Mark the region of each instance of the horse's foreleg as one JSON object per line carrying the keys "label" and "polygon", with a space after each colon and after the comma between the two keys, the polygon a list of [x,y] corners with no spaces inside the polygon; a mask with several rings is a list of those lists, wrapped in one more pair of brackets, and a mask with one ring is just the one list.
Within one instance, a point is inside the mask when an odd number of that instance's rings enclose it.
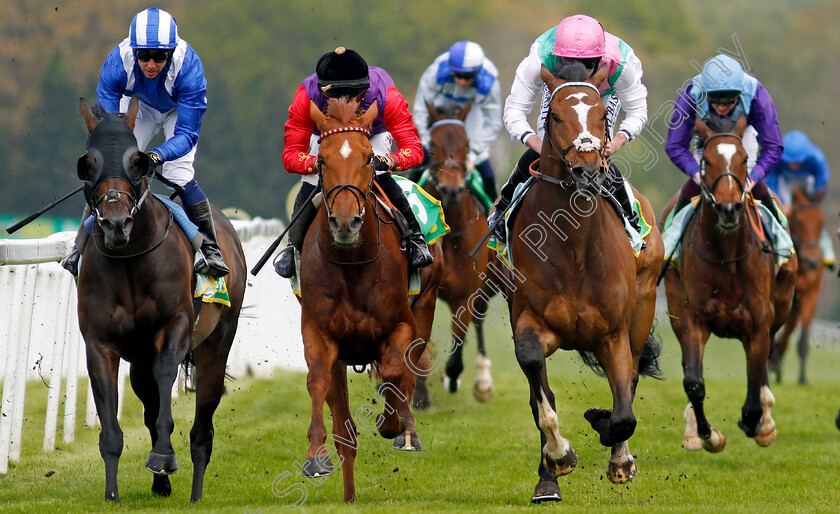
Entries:
{"label": "horse's foreleg", "polygon": [[[144,423],[149,431],[153,448],[158,438],[156,427],[156,422],[159,412],[159,393],[151,369],[136,362],[130,366],[130,377],[132,388],[143,404]],[[155,474],[153,477],[152,492],[155,496],[168,497],[171,493],[171,485],[168,476]]]}
{"label": "horse's foreleg", "polygon": [[117,419],[117,409],[118,399],[117,380],[120,356],[114,351],[89,338],[86,342],[86,351],[88,371],[94,396],[94,400],[102,427],[99,438],[99,449],[105,464],[106,476],[105,499],[109,501],[120,503],[117,482],[118,463],[123,447],[123,434]]}
{"label": "horse's foreleg", "polygon": [[185,317],[172,322],[158,338],[162,339],[161,344],[156,341],[156,345],[160,348],[152,366],[152,371],[157,388],[159,401],[158,415],[155,424],[157,438],[150,453],[145,467],[154,474],[167,475],[174,474],[178,469],[177,460],[171,442],[171,435],[174,430],[174,422],[171,411],[171,398],[173,385],[177,377],[178,367],[188,350],[190,337],[189,328],[189,321]]}
{"label": "horse's foreleg", "polygon": [[763,327],[751,337],[742,340],[747,357],[747,393],[745,402],[742,408],[742,414],[738,424],[748,437],[757,437],[762,427],[762,418],[764,411],[761,400],[762,388],[766,387],[767,369],[770,342],[769,327]]}
{"label": "horse's foreleg", "polygon": [[678,332],[683,355],[682,362],[684,373],[683,386],[689,401],[685,414],[686,424],[683,446],[686,450],[698,450],[702,448],[713,453],[719,452],[724,448],[726,439],[719,430],[711,426],[704,412],[705,386],[702,361],[706,343],[710,334],[706,328],[692,326]]}
{"label": "horse's foreleg", "polygon": [[224,391],[224,384],[227,358],[232,340],[214,344],[214,340],[205,340],[194,350],[196,403],[194,422],[190,432],[190,449],[193,466],[193,477],[190,501],[195,502],[201,500],[203,493],[203,484],[206,470],[212,454],[214,433],[213,422],[213,415],[219,404]]}
{"label": "horse's foreleg", "polygon": [[409,406],[409,400],[413,394],[415,382],[415,376],[405,361],[405,353],[416,329],[408,323],[401,323],[389,337],[387,345],[381,359],[380,373],[383,381],[380,391],[385,391],[385,411],[380,419],[379,433],[387,439],[395,438],[394,448],[399,450],[414,451],[423,450],[416,429],[416,422]]}
{"label": "horse's foreleg", "polygon": [[807,357],[809,353],[809,344],[810,328],[815,316],[819,292],[819,282],[805,295],[803,295],[799,316],[800,324],[800,334],[798,342],[798,351],[800,362],[799,384],[803,385],[807,383],[806,365]]}
{"label": "horse's foreleg", "polygon": [[[451,304],[453,314],[452,319],[451,330],[454,347],[445,367],[444,386],[449,392],[453,393],[457,392],[460,387],[460,376],[464,369],[463,356],[463,348],[468,327],[473,318],[471,311],[467,308],[466,301]],[[486,312],[485,308],[479,312]]]}
{"label": "horse's foreleg", "polygon": [[559,432],[559,423],[555,407],[554,397],[547,380],[544,351],[534,327],[536,320],[529,316],[522,316],[517,323],[514,333],[516,358],[529,383],[530,391],[530,403],[535,422],[541,433],[541,457],[538,472],[540,479],[531,500],[534,504],[544,501],[559,501],[561,497],[556,477],[571,473],[577,464],[577,456],[568,440],[562,437]]}
{"label": "horse's foreleg", "polygon": [[473,386],[473,393],[476,399],[483,402],[487,401],[492,397],[494,390],[492,378],[490,372],[491,362],[486,354],[483,327],[483,321],[480,319],[474,319],[478,346],[478,352],[476,360],[477,371],[475,380]]}
{"label": "horse's foreleg", "polygon": [[[346,370],[346,365],[340,361],[336,361],[332,369],[332,382],[333,386],[327,396],[327,401],[333,418],[333,441],[340,457],[340,464],[343,474],[344,498],[345,502],[354,502],[356,498],[355,493],[354,466],[358,445],[357,432],[353,417],[350,412]],[[361,423],[366,423],[376,419],[373,415],[374,407],[370,405],[363,405],[355,412]]]}
{"label": "horse's foreleg", "polygon": [[790,336],[797,326],[799,319],[799,313],[800,299],[798,295],[795,298],[789,315],[782,327],[780,332],[774,337],[772,350],[770,355],[769,364],[769,368],[775,375],[776,383],[781,383],[782,372],[781,367],[783,358],[788,346]]}
{"label": "horse's foreleg", "polygon": [[308,318],[305,309],[302,318],[304,349],[304,354],[309,370],[307,377],[307,387],[311,400],[311,419],[307,434],[310,445],[307,451],[306,460],[301,470],[302,476],[313,477],[324,476],[333,472],[333,466],[328,452],[324,445],[327,433],[323,418],[324,403],[331,388],[331,371],[338,358],[338,346],[333,342],[327,340]]}

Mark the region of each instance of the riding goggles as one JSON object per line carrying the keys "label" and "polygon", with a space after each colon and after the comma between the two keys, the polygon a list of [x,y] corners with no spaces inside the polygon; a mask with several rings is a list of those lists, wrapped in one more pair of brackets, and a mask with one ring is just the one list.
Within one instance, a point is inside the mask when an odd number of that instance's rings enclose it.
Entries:
{"label": "riding goggles", "polygon": [[138,61],[145,62],[152,60],[159,64],[167,61],[171,55],[171,51],[164,49],[137,49],[135,52],[135,56]]}
{"label": "riding goggles", "polygon": [[732,105],[737,103],[740,96],[740,92],[736,91],[724,91],[720,92],[708,92],[708,99],[709,103],[713,104],[722,105]]}
{"label": "riding goggles", "polygon": [[454,78],[465,80],[475,80],[479,72],[480,71],[468,72],[462,72],[452,71]]}

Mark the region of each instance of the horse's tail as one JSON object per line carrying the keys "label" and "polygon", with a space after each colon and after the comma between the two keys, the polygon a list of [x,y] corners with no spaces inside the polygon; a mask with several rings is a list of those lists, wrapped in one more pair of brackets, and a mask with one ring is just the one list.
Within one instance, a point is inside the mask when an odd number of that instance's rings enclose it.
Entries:
{"label": "horse's tail", "polygon": [[[660,380],[664,379],[660,367],[660,358],[663,344],[661,339],[655,332],[655,328],[656,324],[654,323],[640,357],[639,366],[639,374]],[[600,377],[605,377],[606,375],[602,366],[593,352],[589,351],[578,351],[584,363]]]}
{"label": "horse's tail", "polygon": [[[195,363],[193,351],[189,351],[185,356],[181,364],[183,371],[185,387],[185,390],[189,392],[195,392]],[[225,370],[225,382],[234,380],[234,377]],[[223,387],[223,395],[227,394],[227,388],[225,384]]]}
{"label": "horse's tail", "polygon": [[655,333],[656,322],[654,322],[650,332],[639,362],[639,374],[659,380],[664,380],[660,366],[660,359],[663,343],[661,337]]}

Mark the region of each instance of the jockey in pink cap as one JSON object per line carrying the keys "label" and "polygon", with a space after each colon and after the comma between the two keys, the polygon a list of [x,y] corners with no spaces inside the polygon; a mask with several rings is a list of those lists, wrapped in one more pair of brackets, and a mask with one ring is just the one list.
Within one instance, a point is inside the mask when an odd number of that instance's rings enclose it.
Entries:
{"label": "jockey in pink cap", "polygon": [[[531,46],[529,54],[518,66],[511,89],[504,106],[503,121],[513,140],[525,144],[528,148],[515,167],[510,178],[503,188],[494,213],[487,222],[491,224],[508,208],[516,186],[527,179],[529,165],[540,156],[550,93],[540,77],[541,66],[545,66],[555,74],[575,63],[581,63],[590,77],[603,66],[608,67],[608,77],[600,86],[601,97],[607,109],[606,125],[608,140],[602,151],[607,158],[620,149],[624,144],[640,134],[647,120],[647,89],[642,83],[642,65],[632,48],[621,39],[605,31],[598,20],[585,15],[575,15],[563,19],[558,25],[547,30]],[[621,205],[628,220],[635,226],[639,218],[632,210],[634,199],[631,187],[612,164],[610,170],[613,194]],[[530,125],[528,116],[540,92],[542,96],[541,108],[536,132]],[[615,123],[620,109],[626,116],[615,132]],[[502,227],[496,235],[504,239],[505,235]]]}

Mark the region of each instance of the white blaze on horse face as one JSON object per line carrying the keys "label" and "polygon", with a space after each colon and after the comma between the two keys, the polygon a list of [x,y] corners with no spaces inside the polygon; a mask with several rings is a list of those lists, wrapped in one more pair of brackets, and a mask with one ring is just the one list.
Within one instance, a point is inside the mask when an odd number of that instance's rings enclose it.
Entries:
{"label": "white blaze on horse face", "polygon": [[349,142],[345,138],[345,140],[340,149],[339,153],[347,160],[352,152]]}
{"label": "white blaze on horse face", "polygon": [[[577,151],[581,152],[592,151],[598,151],[601,147],[601,140],[588,131],[588,116],[589,110],[594,106],[584,103],[583,99],[587,97],[587,93],[580,93],[569,94],[565,99],[575,98],[580,101],[572,107],[578,115],[579,121],[583,130],[573,142]],[[589,139],[589,141],[584,142],[585,139]]]}
{"label": "white blaze on horse face", "polygon": [[737,151],[736,145],[729,143],[719,143],[716,147],[719,154],[723,157],[727,164],[726,172],[731,172],[732,159]]}

